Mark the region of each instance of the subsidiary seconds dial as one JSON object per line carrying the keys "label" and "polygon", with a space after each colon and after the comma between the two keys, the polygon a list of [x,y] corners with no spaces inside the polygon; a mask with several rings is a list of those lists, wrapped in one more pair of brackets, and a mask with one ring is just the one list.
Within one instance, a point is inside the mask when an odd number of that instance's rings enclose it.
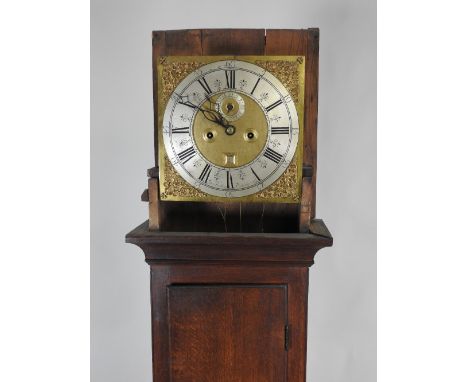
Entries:
{"label": "subsidiary seconds dial", "polygon": [[299,138],[299,124],[297,111],[291,96],[279,80],[266,70],[254,64],[238,60],[222,60],[205,65],[190,74],[176,87],[167,104],[163,119],[163,139],[167,156],[178,173],[192,186],[210,195],[221,197],[241,197],[251,195],[261,191],[277,180],[289,166],[295,154]]}

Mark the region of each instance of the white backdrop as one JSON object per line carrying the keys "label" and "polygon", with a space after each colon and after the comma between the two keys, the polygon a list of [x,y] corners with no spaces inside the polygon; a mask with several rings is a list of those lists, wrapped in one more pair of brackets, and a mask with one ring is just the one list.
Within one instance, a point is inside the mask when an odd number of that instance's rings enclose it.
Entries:
{"label": "white backdrop", "polygon": [[375,0],[292,0],[288,2],[273,0],[236,0],[232,10],[223,2],[207,1],[93,0],[91,6],[91,243],[92,382],[147,382],[151,380],[149,269],[139,248],[124,243],[124,234],[147,218],[146,204],[138,200],[146,184],[146,169],[153,166],[153,131],[151,56],[151,30],[163,29],[212,28],[298,28],[317,27],[321,28],[320,57],[318,147],[317,216],[325,220],[335,239],[334,247],[320,251],[311,270],[309,299],[308,382],[373,382],[376,378],[376,6]]}

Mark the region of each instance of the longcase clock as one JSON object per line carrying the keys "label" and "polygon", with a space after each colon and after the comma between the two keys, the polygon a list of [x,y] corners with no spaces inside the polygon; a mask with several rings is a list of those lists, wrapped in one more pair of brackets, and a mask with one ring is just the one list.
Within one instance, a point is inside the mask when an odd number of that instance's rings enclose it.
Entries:
{"label": "longcase clock", "polygon": [[149,219],[126,236],[126,241],[142,248],[151,270],[153,381],[242,381],[305,381],[306,368],[308,271],[318,250],[331,245],[333,240],[324,223],[315,217],[315,199],[317,138],[318,29],[297,30],[230,29],[189,30],[153,32],[154,144],[155,166],[148,170],[148,188],[142,193],[142,200],[149,203]]}

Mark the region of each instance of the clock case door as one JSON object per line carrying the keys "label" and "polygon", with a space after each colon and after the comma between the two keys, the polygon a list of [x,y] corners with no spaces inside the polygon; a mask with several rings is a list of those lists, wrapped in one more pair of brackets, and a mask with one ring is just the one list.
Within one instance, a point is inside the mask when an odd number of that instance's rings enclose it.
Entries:
{"label": "clock case door", "polygon": [[[305,30],[226,29],[202,29],[171,31],[153,31],[153,69],[154,133],[155,167],[148,170],[149,184],[142,196],[142,201],[149,201],[149,229],[164,231],[267,232],[308,232],[311,219],[315,217],[316,150],[317,130],[317,94],[319,29],[314,28]],[[231,201],[222,203],[204,202],[173,202],[160,200],[160,190],[158,160],[159,141],[158,132],[158,75],[157,66],[160,58],[166,56],[218,56],[257,56],[261,55],[276,56],[305,56],[304,107],[303,138],[302,195],[299,203],[252,203]]]}
{"label": "clock case door", "polygon": [[168,332],[169,338],[170,380],[174,382],[193,381],[286,381],[288,337],[287,285],[261,285],[241,284],[195,285],[167,285]]}

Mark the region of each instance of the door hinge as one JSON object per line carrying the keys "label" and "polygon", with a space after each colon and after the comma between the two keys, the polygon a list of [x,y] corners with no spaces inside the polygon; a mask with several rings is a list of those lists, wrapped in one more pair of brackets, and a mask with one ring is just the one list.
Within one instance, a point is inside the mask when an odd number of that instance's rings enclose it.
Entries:
{"label": "door hinge", "polygon": [[290,350],[289,349],[289,342],[290,330],[289,325],[285,325],[284,330],[284,346],[286,351]]}

